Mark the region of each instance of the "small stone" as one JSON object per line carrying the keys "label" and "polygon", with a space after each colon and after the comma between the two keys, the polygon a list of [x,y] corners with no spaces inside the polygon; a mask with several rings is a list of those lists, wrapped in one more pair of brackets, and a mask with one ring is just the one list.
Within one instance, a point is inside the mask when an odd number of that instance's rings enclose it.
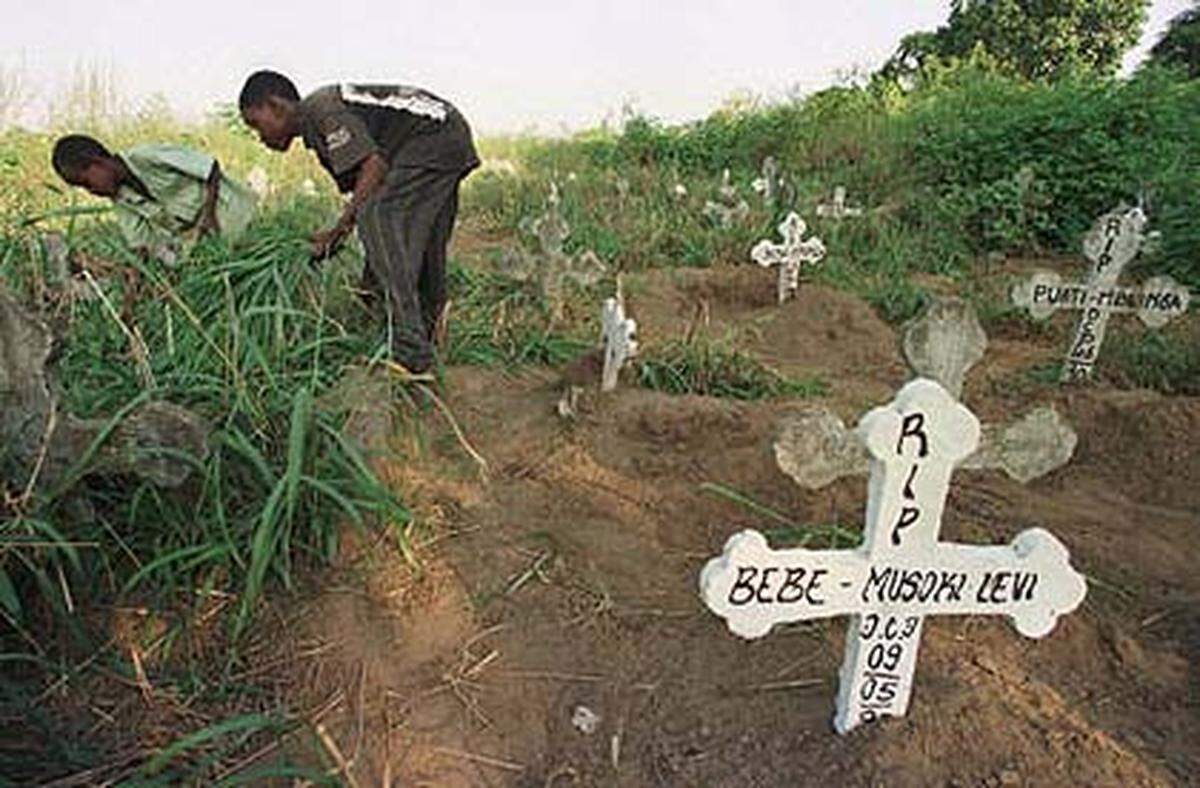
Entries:
{"label": "small stone", "polygon": [[597,729],[601,720],[600,716],[586,706],[580,705],[575,708],[571,720],[574,727],[584,735],[592,735]]}

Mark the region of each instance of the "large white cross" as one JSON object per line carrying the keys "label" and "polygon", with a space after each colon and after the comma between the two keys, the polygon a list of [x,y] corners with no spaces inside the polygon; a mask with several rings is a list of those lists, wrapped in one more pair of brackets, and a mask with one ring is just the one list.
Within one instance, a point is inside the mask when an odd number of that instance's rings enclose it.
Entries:
{"label": "large white cross", "polygon": [[919,378],[904,386],[891,404],[871,410],[857,428],[872,457],[863,545],[851,551],[792,549],[774,551],[757,531],[742,531],[729,539],[721,556],[708,562],[700,576],[700,592],[708,608],[725,619],[732,632],[747,639],[765,636],[778,623],[851,615],[834,724],[840,734],[883,716],[902,716],[908,707],[924,616],[942,614],[1006,614],[1025,637],[1042,637],[1052,630],[1059,616],[1073,611],[1086,595],[1086,582],[1070,565],[1067,549],[1045,529],[1024,530],[1008,546],[983,546],[938,542],[938,532],[954,465],[975,451],[981,431],[976,417],[934,381]]}
{"label": "large white cross", "polygon": [[768,240],[759,241],[751,251],[751,258],[763,267],[779,266],[777,289],[778,301],[780,305],[798,290],[801,264],[816,265],[826,256],[826,249],[820,238],[802,239],[808,226],[796,212],[791,212],[777,228],[784,241],[779,245]]}
{"label": "large white cross", "polygon": [[1094,264],[1089,278],[1085,283],[1065,282],[1055,273],[1040,270],[1028,281],[1014,288],[1013,299],[1018,306],[1026,307],[1035,319],[1046,319],[1061,309],[1080,309],[1082,314],[1074,336],[1067,352],[1061,378],[1063,382],[1082,381],[1090,378],[1104,337],[1109,316],[1114,313],[1136,312],[1146,325],[1157,328],[1186,313],[1190,299],[1190,292],[1168,276],[1153,277],[1140,287],[1119,287],[1118,279],[1123,270],[1137,255],[1145,237],[1143,233],[1146,217],[1139,207],[1126,210],[1118,209],[1101,216],[1084,239],[1084,254]]}

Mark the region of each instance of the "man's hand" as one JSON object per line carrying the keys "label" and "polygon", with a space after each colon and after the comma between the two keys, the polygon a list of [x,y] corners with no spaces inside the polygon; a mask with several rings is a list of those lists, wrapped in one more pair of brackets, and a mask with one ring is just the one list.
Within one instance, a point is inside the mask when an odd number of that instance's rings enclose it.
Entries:
{"label": "man's hand", "polygon": [[339,223],[329,230],[317,232],[311,238],[312,245],[311,254],[313,261],[325,260],[337,252],[349,231],[343,223]]}

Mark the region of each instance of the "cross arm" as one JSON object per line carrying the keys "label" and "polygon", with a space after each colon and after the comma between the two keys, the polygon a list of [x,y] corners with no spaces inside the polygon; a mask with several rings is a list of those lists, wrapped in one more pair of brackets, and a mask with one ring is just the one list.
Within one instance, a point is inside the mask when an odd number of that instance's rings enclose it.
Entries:
{"label": "cross arm", "polygon": [[864,550],[841,551],[796,549],[772,550],[760,533],[746,530],[728,539],[723,555],[708,562],[700,577],[700,590],[707,606],[725,619],[732,633],[750,639],[766,635],[775,624],[837,616],[882,612],[896,616],[1008,614],[1019,632],[1028,637],[1043,637],[1053,629],[1058,617],[1076,609],[1087,591],[1084,579],[1070,565],[1067,549],[1048,531],[1032,528],[1019,534],[1010,545],[979,546],[942,543],[928,551],[871,559]]}

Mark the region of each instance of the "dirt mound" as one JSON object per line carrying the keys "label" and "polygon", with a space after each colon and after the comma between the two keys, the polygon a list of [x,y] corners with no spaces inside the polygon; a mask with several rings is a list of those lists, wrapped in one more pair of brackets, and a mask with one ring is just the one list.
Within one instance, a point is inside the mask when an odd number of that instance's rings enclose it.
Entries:
{"label": "dirt mound", "polygon": [[1148,391],[1113,392],[1082,392],[1070,400],[1071,419],[1088,427],[1080,430],[1080,441],[1073,469],[1080,477],[1107,479],[1130,498],[1145,503],[1200,512],[1200,455],[1195,444],[1200,432],[1200,400],[1188,398],[1170,398]]}
{"label": "dirt mound", "polygon": [[[303,618],[309,648],[326,647],[302,684],[344,699],[327,724],[364,783],[389,775],[403,784],[527,786],[656,785],[1166,785],[1187,783],[1200,769],[1200,721],[1194,702],[1200,646],[1200,584],[1190,558],[1200,507],[1200,457],[1188,444],[1200,425],[1200,400],[1101,390],[1036,389],[1062,411],[1081,436],[1073,463],[1025,487],[992,470],[958,472],[947,503],[942,539],[982,544],[1003,543],[1027,527],[1045,527],[1067,544],[1091,588],[1085,605],[1042,641],[1023,640],[1003,619],[932,619],[927,623],[910,715],[838,737],[830,726],[847,621],[781,627],[755,643],[736,638],[702,606],[695,589],[699,570],[733,532],[752,526],[779,540],[807,525],[835,523],[856,532],[864,514],[866,478],[846,478],[818,491],[801,490],[777,469],[770,447],[781,417],[795,401],[739,402],[626,388],[586,397],[572,422],[555,417],[560,375],[554,370],[514,373],[456,368],[447,374],[447,403],[492,471],[485,485],[436,411],[403,428],[381,461],[419,515],[440,524],[419,575],[383,562],[354,587],[323,590]],[[792,375],[819,374],[833,385],[827,401],[850,425],[869,407],[887,401],[906,376],[893,332],[863,304],[834,290],[805,285],[796,301],[776,308],[769,275],[750,268],[651,273],[632,277],[626,294],[646,341],[700,330],[733,336],[739,346]],[[966,400],[987,420],[1012,420],[1033,406],[1028,390],[1008,386],[1031,357],[1055,351],[1031,338],[1013,338],[968,377]],[[581,731],[572,721],[582,707],[599,717],[594,731]]]}
{"label": "dirt mound", "polygon": [[799,378],[820,377],[831,384],[831,398],[853,408],[882,398],[907,378],[895,332],[877,316],[867,304],[849,294],[821,284],[803,283],[796,297],[781,305],[776,304],[773,274],[754,266],[736,266],[705,269],[679,269],[649,272],[631,277],[627,297],[629,313],[638,320],[640,337],[645,346],[694,334],[729,342],[786,375]]}

